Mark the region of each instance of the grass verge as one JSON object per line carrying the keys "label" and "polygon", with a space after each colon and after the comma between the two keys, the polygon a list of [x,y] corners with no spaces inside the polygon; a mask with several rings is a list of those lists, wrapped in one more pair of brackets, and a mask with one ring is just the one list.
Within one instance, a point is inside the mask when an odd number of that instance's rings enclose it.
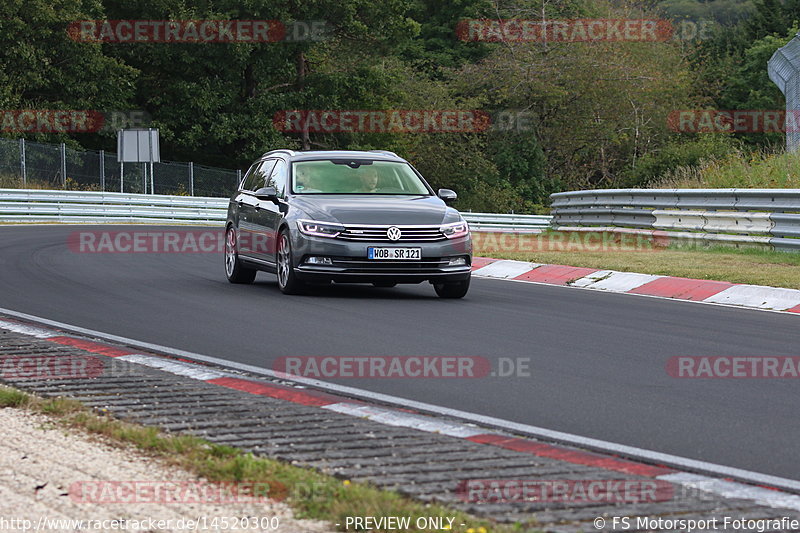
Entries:
{"label": "grass verge", "polygon": [[[409,516],[413,524],[417,517],[444,516],[455,518],[454,524],[466,524],[466,528],[456,525],[452,531],[463,533],[509,533],[527,530],[527,524],[501,525],[441,506],[421,503],[394,492],[382,490],[365,484],[357,484],[312,470],[298,467],[275,460],[255,456],[232,447],[220,445],[189,435],[167,434],[154,427],[146,427],[128,423],[95,412],[76,401],[62,398],[43,399],[12,388],[0,386],[0,407],[14,407],[49,416],[60,425],[104,437],[106,441],[119,445],[130,445],[169,465],[178,467],[213,482],[245,482],[267,484],[270,488],[270,494],[287,502],[293,509],[296,517],[320,520],[344,524],[346,516]],[[375,529],[374,532],[395,531],[387,529]]]}
{"label": "grass verge", "polygon": [[764,150],[755,152],[733,151],[725,158],[707,160],[696,166],[678,167],[668,172],[652,183],[648,188],[800,188],[800,175],[797,170],[800,159],[800,153],[787,153],[783,151],[769,151]]}
{"label": "grass verge", "polygon": [[663,246],[649,238],[596,233],[583,235],[549,232],[538,235],[476,234],[474,241],[474,254],[478,256],[582,267],[712,280],[800,289],[800,253],[780,252],[756,248],[737,248],[726,246],[696,247],[682,247],[678,245]]}

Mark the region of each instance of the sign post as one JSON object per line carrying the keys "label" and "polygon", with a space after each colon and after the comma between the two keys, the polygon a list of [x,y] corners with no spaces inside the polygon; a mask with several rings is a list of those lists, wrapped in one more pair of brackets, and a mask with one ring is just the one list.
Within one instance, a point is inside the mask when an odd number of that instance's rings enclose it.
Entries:
{"label": "sign post", "polygon": [[160,162],[159,135],[159,130],[150,128],[130,129],[118,131],[118,161],[121,163],[129,162],[140,163],[144,163],[143,170],[143,191],[147,194],[147,163],[149,163],[150,169],[150,193],[154,195],[154,162]]}

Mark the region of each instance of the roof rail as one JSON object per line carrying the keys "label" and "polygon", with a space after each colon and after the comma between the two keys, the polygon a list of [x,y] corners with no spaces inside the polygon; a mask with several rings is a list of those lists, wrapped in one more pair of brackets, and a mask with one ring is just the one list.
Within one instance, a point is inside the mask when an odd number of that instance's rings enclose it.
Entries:
{"label": "roof rail", "polygon": [[295,155],[295,153],[293,150],[285,149],[275,149],[277,150],[272,150],[262,154],[262,157],[277,153],[286,153],[291,156]]}
{"label": "roof rail", "polygon": [[379,153],[396,157],[400,157],[395,153],[387,150],[369,150],[369,152]]}

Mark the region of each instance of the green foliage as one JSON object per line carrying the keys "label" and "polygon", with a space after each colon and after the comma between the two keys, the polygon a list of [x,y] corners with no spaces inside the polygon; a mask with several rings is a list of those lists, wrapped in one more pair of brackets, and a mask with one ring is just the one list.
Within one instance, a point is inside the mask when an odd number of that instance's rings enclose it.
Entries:
{"label": "green foliage", "polygon": [[741,21],[751,16],[755,10],[755,6],[751,0],[712,0],[708,1],[690,0],[664,0],[657,3],[657,8],[669,18],[674,19],[689,19],[694,21],[713,20],[721,24],[730,25]]}
{"label": "green foliage", "polygon": [[653,183],[654,187],[684,188],[800,188],[800,174],[796,171],[800,164],[800,154],[760,149],[753,151],[733,151],[725,158],[704,160],[699,165],[691,167],[678,167],[664,174],[659,181]]}
{"label": "green foliage", "polygon": [[[272,148],[390,149],[409,159],[435,187],[450,187],[459,193],[458,207],[478,211],[538,212],[552,192],[567,189],[648,184],[671,172],[722,158],[740,143],[763,146],[782,144],[781,134],[750,135],[737,137],[676,135],[667,128],[668,114],[679,109],[782,109],[784,98],[767,77],[765,63],[797,30],[800,0],[666,0],[629,3],[612,0],[388,0],[378,3],[368,0],[223,0],[195,3],[173,0],[112,2],[108,0],[8,0],[0,9],[0,108],[142,109],[161,132],[163,154],[171,159],[242,169],[260,154]],[[327,39],[293,42],[220,44],[164,43],[97,44],[73,41],[66,34],[67,23],[83,19],[260,19],[284,21],[326,21]],[[551,19],[668,17],[675,20],[718,21],[708,39],[695,42],[479,43],[460,40],[455,33],[460,21],[477,18]],[[526,114],[525,127],[466,133],[286,133],[272,126],[277,112],[295,109],[467,109],[497,113],[516,111]],[[89,148],[115,150],[112,134],[37,135],[44,140],[61,140]]]}
{"label": "green foliage", "polygon": [[458,22],[462,20],[485,17],[492,12],[492,3],[488,0],[458,0],[447,2],[439,0],[415,0],[411,5],[408,15],[421,22],[419,37],[408,42],[400,52],[401,57],[407,60],[416,68],[432,77],[442,79],[444,69],[451,69],[460,67],[465,63],[478,61],[489,54],[491,47],[484,43],[462,41],[455,38]]}
{"label": "green foliage", "polygon": [[557,180],[549,178],[546,172],[547,162],[541,146],[533,132],[511,132],[501,131],[490,134],[486,152],[497,168],[499,181],[502,186],[516,190],[523,200],[534,203],[542,204],[547,202],[550,194],[561,190],[561,185]]}
{"label": "green foliage", "polygon": [[[694,66],[699,69],[698,88],[707,96],[713,99],[718,109],[783,109],[785,104],[783,96],[775,85],[768,78],[766,66],[767,62],[777,49],[786,44],[797,33],[800,14],[800,0],[788,0],[784,3],[773,0],[757,0],[754,16],[732,27],[717,29],[709,40],[699,45],[692,55]],[[751,136],[747,141],[757,143],[774,142],[776,137]]]}
{"label": "green foliage", "polygon": [[29,400],[29,396],[25,393],[16,389],[13,389],[5,387],[0,387],[0,408],[15,407],[21,407],[27,404]]}
{"label": "green foliage", "polygon": [[783,95],[778,88],[769,78],[765,66],[773,54],[781,47],[787,44],[798,31],[796,27],[791,29],[783,36],[768,35],[755,41],[745,49],[731,75],[726,87],[719,98],[720,103],[730,109],[784,109],[785,100]]}
{"label": "green foliage", "polygon": [[[92,0],[6,0],[0,6],[0,109],[101,110],[126,109],[135,91],[134,81],[138,71],[132,66],[105,54],[99,44],[79,43],[68,36],[66,29],[70,21],[104,17],[104,10],[100,2]],[[67,136],[55,134],[39,134],[28,138],[50,141],[63,141]]]}
{"label": "green foliage", "polygon": [[702,134],[695,138],[677,138],[665,145],[657,151],[651,152],[640,159],[637,165],[624,173],[624,186],[629,187],[641,187],[650,185],[654,180],[661,178],[672,170],[681,167],[697,166],[705,161],[725,158],[735,150],[733,141],[727,136],[720,134]]}

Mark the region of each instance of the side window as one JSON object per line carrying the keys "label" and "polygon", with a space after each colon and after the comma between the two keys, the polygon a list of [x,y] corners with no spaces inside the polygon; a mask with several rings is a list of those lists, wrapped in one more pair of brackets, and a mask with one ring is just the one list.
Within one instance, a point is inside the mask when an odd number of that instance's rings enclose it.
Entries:
{"label": "side window", "polygon": [[250,182],[251,177],[260,164],[260,162],[256,162],[250,167],[243,178],[239,188],[241,190],[249,190],[246,185]]}
{"label": "side window", "polygon": [[248,191],[255,191],[265,186],[265,179],[270,173],[275,162],[275,160],[267,160],[258,164],[258,166],[248,175],[243,188]]}
{"label": "side window", "polygon": [[282,160],[278,160],[271,172],[269,178],[267,179],[266,186],[272,186],[276,188],[279,197],[283,197],[287,186],[288,174],[287,164]]}

